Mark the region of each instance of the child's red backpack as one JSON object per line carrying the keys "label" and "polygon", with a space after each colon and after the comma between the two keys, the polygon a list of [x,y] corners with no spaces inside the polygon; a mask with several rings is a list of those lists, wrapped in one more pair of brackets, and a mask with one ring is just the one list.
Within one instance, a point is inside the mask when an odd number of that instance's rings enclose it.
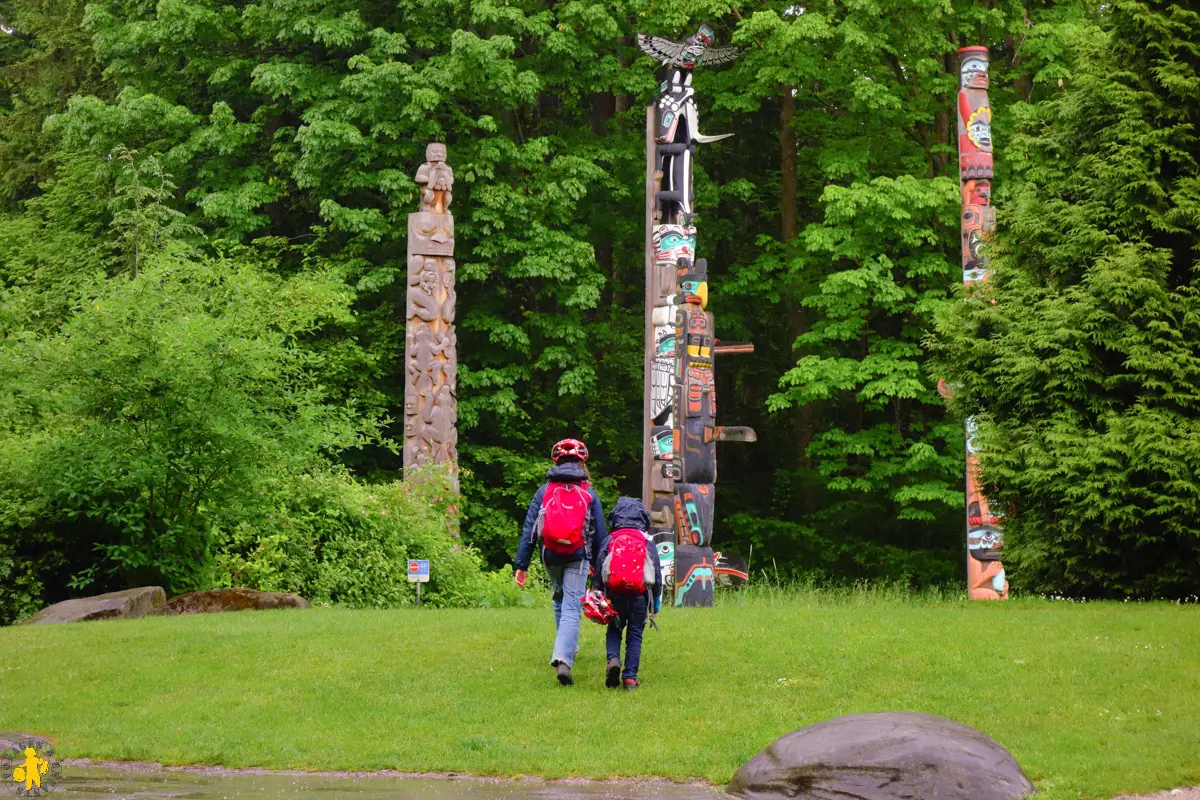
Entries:
{"label": "child's red backpack", "polygon": [[602,564],[602,577],[609,592],[616,594],[640,594],[646,591],[647,586],[654,583],[653,565],[650,561],[647,536],[641,531],[633,528],[623,528],[612,532],[609,542],[608,549]]}
{"label": "child's red backpack", "polygon": [[564,483],[550,482],[547,486],[535,526],[535,535],[541,535],[545,548],[557,554],[570,555],[586,545],[585,530],[588,526],[590,501],[589,485],[586,481],[581,483]]}

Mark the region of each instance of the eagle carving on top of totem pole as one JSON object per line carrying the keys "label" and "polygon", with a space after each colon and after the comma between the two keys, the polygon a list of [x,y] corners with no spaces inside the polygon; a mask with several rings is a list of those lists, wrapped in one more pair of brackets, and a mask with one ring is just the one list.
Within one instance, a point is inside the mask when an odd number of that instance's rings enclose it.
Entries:
{"label": "eagle carving on top of totem pole", "polygon": [[741,52],[740,48],[732,46],[712,47],[715,37],[712,27],[703,23],[694,35],[680,43],[644,34],[638,34],[638,44],[643,51],[662,62],[663,68],[660,78],[660,91],[656,139],[660,143],[707,143],[726,138],[731,134],[707,136],[700,133],[692,83],[692,72],[696,66],[721,64],[734,60]]}
{"label": "eagle carving on top of totem pole", "polygon": [[638,45],[645,53],[667,65],[689,70],[699,66],[721,64],[734,60],[740,53],[740,48],[733,46],[713,48],[714,34],[713,30],[708,24],[702,24],[696,33],[682,42],[676,42],[661,38],[644,34],[638,34]]}

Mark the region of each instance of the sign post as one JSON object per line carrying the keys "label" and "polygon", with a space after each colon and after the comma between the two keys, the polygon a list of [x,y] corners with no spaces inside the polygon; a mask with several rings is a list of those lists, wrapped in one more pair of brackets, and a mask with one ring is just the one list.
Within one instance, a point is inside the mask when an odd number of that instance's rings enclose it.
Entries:
{"label": "sign post", "polygon": [[409,582],[416,583],[416,606],[419,608],[421,604],[421,584],[429,581],[430,577],[430,561],[424,559],[420,560],[408,560],[407,577]]}

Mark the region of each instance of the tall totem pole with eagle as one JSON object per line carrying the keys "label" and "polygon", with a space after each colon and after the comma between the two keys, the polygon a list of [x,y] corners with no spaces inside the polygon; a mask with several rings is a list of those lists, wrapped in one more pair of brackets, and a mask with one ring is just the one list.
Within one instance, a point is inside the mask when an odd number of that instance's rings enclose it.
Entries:
{"label": "tall totem pole with eagle", "polygon": [[736,558],[712,551],[716,441],[755,441],[753,429],[718,426],[715,422],[714,356],[719,352],[752,352],[752,345],[716,346],[712,313],[708,311],[707,261],[697,257],[692,163],[699,145],[720,140],[732,135],[701,135],[692,80],[694,68],[731,62],[740,52],[738,47],[714,47],[714,30],[706,23],[682,43],[639,33],[639,48],[662,63],[659,98],[647,108],[647,202],[646,389],[643,491],[664,572],[674,577],[674,605],[711,605],[714,583],[718,578],[746,580],[745,564]]}

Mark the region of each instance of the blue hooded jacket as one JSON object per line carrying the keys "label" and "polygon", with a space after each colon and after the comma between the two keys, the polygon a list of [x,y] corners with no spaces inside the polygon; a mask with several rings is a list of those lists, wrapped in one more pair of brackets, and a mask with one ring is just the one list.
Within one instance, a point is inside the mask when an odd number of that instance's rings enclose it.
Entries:
{"label": "blue hooded jacket", "polygon": [[[534,528],[547,487],[544,483],[535,493],[528,508],[514,564],[517,570],[527,570],[535,550],[540,550],[543,562],[550,567],[576,563],[587,558],[594,568],[597,554],[601,552],[600,546],[608,537],[602,504],[594,488],[588,487],[591,498],[589,513],[593,526],[592,540],[571,554],[565,555],[541,548],[541,542],[535,540]],[[579,483],[588,480],[587,472],[579,462],[569,462],[553,466],[547,473],[547,482],[568,483]]]}
{"label": "blue hooded jacket", "polygon": [[[655,577],[654,585],[647,588],[652,609],[656,613],[660,610],[663,587],[662,572],[657,547],[649,535],[650,525],[649,515],[642,501],[636,498],[624,496],[617,499],[608,519],[608,525],[610,532],[626,528],[636,529],[646,534],[648,554],[653,564]],[[598,588],[603,589],[601,573],[601,566],[608,549],[611,537],[606,535],[600,545],[595,561],[596,572],[594,582]]]}

